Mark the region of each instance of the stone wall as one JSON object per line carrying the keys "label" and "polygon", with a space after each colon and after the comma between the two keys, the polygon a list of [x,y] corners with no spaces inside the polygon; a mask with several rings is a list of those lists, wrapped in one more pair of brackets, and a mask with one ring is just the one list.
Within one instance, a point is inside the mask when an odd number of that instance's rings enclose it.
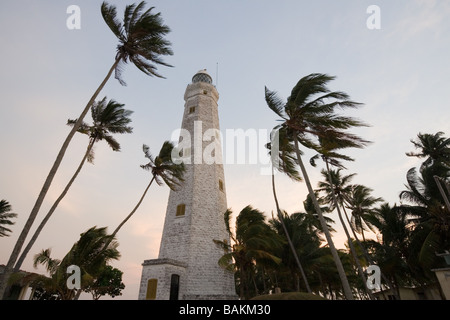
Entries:
{"label": "stone wall", "polygon": [[[227,208],[225,182],[219,134],[218,100],[219,95],[214,86],[203,82],[199,82],[188,85],[184,96],[185,102],[182,128],[191,132],[190,153],[191,164],[186,164],[185,182],[179,190],[170,192],[159,254],[159,258],[150,263],[146,261],[143,265],[143,272],[139,299],[145,299],[146,285],[149,277],[159,277],[158,291],[166,292],[157,295],[157,299],[168,299],[168,291],[170,287],[170,272],[180,272],[180,299],[218,299],[235,297],[233,273],[226,271],[218,265],[218,261],[224,253],[212,240],[230,240],[225,228],[224,215]],[[185,215],[176,216],[177,208],[180,204],[185,204]],[[211,157],[204,158],[204,152]],[[166,286],[169,278],[169,287]],[[211,158],[216,161],[210,162]]]}

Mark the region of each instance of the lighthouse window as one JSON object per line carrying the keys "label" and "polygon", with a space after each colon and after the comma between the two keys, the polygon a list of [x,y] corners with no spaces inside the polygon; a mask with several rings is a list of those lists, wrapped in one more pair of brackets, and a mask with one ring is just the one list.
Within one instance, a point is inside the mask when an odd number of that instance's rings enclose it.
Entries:
{"label": "lighthouse window", "polygon": [[223,181],[219,179],[219,189],[220,191],[224,191]]}
{"label": "lighthouse window", "polygon": [[196,107],[194,106],[192,107],[190,107],[189,112],[191,114],[195,112]]}
{"label": "lighthouse window", "polygon": [[181,204],[177,206],[176,212],[176,216],[183,216],[185,213],[185,204]]}

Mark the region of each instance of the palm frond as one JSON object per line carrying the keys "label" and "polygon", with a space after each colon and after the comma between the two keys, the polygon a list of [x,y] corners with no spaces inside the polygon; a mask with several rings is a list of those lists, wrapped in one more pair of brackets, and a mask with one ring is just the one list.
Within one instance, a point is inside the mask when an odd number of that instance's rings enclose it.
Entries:
{"label": "palm frond", "polygon": [[45,266],[48,272],[52,275],[54,274],[61,263],[61,260],[51,258],[51,248],[43,250],[42,251],[34,256],[33,263],[33,267],[37,269],[37,265],[41,264]]}
{"label": "palm frond", "polygon": [[117,18],[117,14],[116,7],[108,4],[105,0],[101,6],[101,12],[102,16],[108,27],[109,27],[116,37],[122,41],[126,41],[126,38],[122,31],[123,26],[122,25],[121,21]]}
{"label": "palm frond", "polygon": [[[266,145],[272,160],[272,164],[278,171],[286,174],[290,178],[295,181],[301,181],[302,179],[297,165],[297,161],[295,149],[292,140],[288,138],[289,134],[289,129],[285,126],[278,126],[272,131],[271,138],[271,142]],[[273,155],[271,154],[276,151],[278,151],[278,155]],[[301,150],[299,154],[302,154]]]}
{"label": "palm frond", "polygon": [[17,217],[16,213],[11,212],[12,208],[8,201],[7,201],[3,199],[1,200],[0,201],[0,237],[8,236],[8,232],[9,233],[13,231],[5,227],[5,225],[13,225],[16,223],[14,222],[9,219]]}
{"label": "palm frond", "polygon": [[172,55],[171,43],[163,37],[170,32],[170,28],[162,20],[160,13],[153,14],[154,6],[146,10],[144,8],[146,4],[143,0],[137,5],[135,4],[127,5],[124,12],[123,25],[117,18],[116,6],[108,5],[105,1],[102,5],[102,13],[104,20],[119,40],[116,57],[119,62],[115,70],[115,78],[123,85],[127,85],[122,78],[123,65],[129,61],[135,64],[138,69],[148,75],[164,78],[161,74],[158,73],[156,65],[163,65],[171,68],[171,65],[163,61],[162,56]]}
{"label": "palm frond", "polygon": [[147,164],[140,166],[145,170],[151,171],[156,183],[161,186],[164,182],[170,189],[175,190],[182,185],[184,181],[184,177],[185,167],[184,163],[174,163],[172,160],[172,154],[174,147],[173,143],[169,141],[165,141],[159,153],[155,158],[151,155],[149,147],[146,145],[143,146],[143,150],[146,158],[150,160]]}
{"label": "palm frond", "polygon": [[265,99],[267,104],[269,108],[277,114],[280,118],[285,119],[286,116],[284,111],[285,105],[285,103],[278,96],[276,92],[272,91],[270,91],[266,86],[265,88]]}

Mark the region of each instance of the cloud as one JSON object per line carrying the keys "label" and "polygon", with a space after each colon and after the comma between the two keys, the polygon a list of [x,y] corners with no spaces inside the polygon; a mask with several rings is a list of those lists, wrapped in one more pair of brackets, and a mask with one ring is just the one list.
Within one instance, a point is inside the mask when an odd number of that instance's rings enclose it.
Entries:
{"label": "cloud", "polygon": [[402,18],[396,22],[392,31],[389,36],[396,38],[400,38],[402,43],[417,40],[417,37],[422,36],[426,33],[428,37],[432,36],[434,40],[442,39],[446,34],[443,29],[443,23],[450,14],[450,6],[448,2],[444,1],[416,0],[416,1],[408,3],[409,5],[402,10]]}

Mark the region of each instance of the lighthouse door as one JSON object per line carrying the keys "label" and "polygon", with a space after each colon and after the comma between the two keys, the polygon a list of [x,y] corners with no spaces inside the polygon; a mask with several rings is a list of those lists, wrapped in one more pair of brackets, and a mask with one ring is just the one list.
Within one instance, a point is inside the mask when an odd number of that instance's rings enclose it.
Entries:
{"label": "lighthouse door", "polygon": [[178,300],[179,290],[179,275],[175,274],[172,274],[171,278],[170,293],[170,300]]}

